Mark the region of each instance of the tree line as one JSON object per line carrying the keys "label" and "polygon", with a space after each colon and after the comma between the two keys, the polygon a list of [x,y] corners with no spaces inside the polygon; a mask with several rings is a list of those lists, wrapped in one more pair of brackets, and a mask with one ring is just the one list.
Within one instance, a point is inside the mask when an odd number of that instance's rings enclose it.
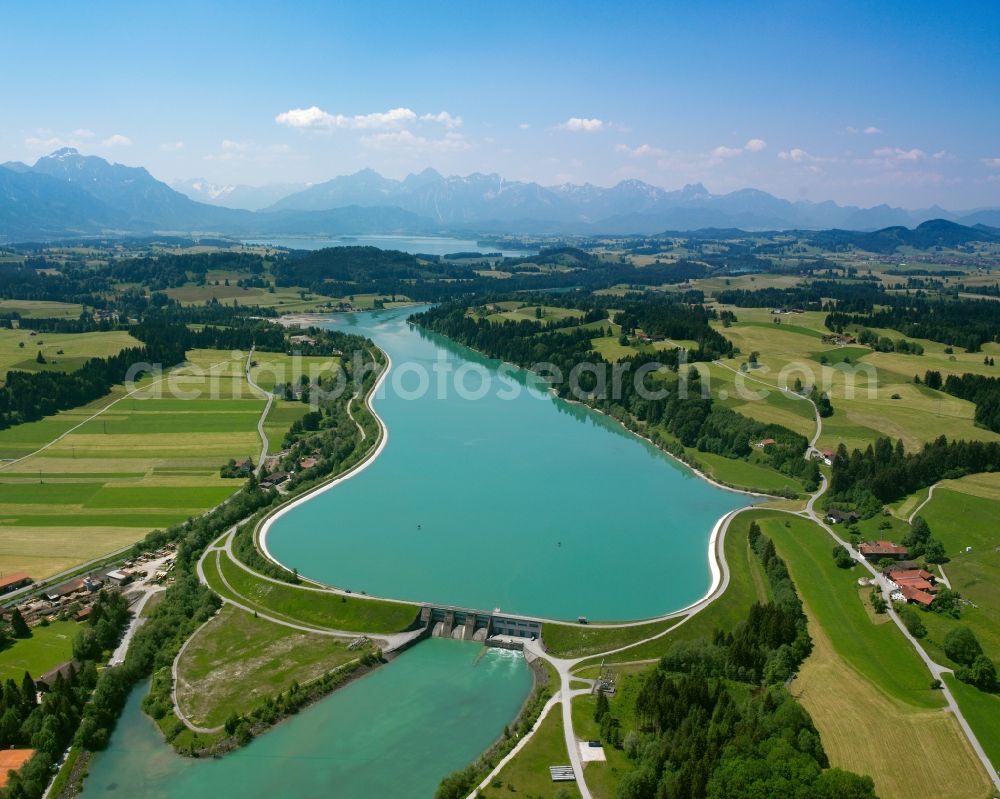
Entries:
{"label": "tree line", "polygon": [[862,450],[856,449],[849,453],[845,445],[840,444],[833,460],[829,499],[833,503],[847,503],[858,507],[863,515],[874,515],[887,503],[901,498],[944,479],[953,479],[971,473],[996,471],[1000,466],[1000,442],[950,441],[943,435],[925,445],[920,452],[908,453],[900,439],[894,444],[890,438],[880,438]]}

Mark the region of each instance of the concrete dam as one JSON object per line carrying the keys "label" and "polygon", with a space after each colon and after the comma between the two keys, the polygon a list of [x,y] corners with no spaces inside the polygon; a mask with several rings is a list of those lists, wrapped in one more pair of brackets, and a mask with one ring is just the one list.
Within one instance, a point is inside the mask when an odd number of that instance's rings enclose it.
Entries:
{"label": "concrete dam", "polygon": [[535,620],[504,614],[498,611],[485,611],[460,607],[425,604],[421,609],[420,624],[430,631],[431,637],[443,637],[458,640],[487,642],[496,636],[520,638],[541,638],[541,623]]}

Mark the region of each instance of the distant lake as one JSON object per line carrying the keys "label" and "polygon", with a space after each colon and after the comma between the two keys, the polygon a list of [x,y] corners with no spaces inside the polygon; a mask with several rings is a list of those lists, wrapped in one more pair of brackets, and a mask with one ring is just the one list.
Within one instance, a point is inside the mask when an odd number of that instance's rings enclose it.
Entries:
{"label": "distant lake", "polygon": [[537,250],[515,250],[481,246],[474,240],[433,236],[357,235],[359,236],[341,236],[325,238],[290,237],[263,238],[247,240],[243,243],[265,245],[292,249],[313,250],[332,247],[357,246],[370,246],[388,250],[396,250],[413,254],[443,255],[461,252],[500,252],[505,256],[513,257],[534,254]]}

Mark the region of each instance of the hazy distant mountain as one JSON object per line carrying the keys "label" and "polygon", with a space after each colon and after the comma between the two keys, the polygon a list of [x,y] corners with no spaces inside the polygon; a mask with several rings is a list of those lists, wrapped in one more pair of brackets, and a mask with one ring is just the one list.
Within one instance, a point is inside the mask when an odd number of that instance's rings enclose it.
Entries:
{"label": "hazy distant mountain", "polygon": [[173,189],[198,202],[230,208],[255,211],[270,206],[289,195],[307,189],[309,184],[303,183],[280,183],[261,186],[213,184],[202,178],[173,181],[170,185]]}
{"label": "hazy distant mountain", "polygon": [[[956,214],[937,207],[915,211],[884,206],[865,209],[828,202],[788,201],[753,188],[715,196],[699,183],[672,192],[637,180],[623,180],[611,188],[570,184],[548,187],[532,182],[509,181],[494,173],[446,177],[431,169],[395,181],[369,169],[310,186],[214,186],[198,179],[179,183],[185,194],[152,177],[144,168],[119,165],[66,147],[40,159],[32,166],[13,161],[0,166],[0,240],[46,239],[103,233],[202,233],[241,236],[294,234],[335,235],[354,233],[481,233],[619,235],[729,228],[745,230],[844,230],[871,231],[894,227],[912,227],[931,219],[1000,227],[1000,209],[980,209]],[[300,189],[258,210],[266,201],[291,189]]]}
{"label": "hazy distant mountain", "polygon": [[611,188],[569,184],[547,187],[531,182],[507,181],[497,174],[446,177],[430,169],[400,181],[383,177],[369,168],[352,175],[338,177],[285,197],[267,210],[316,210],[334,208],[349,203],[372,206],[398,206],[449,227],[518,232],[647,234],[666,229],[682,230],[706,227],[738,227],[746,230],[835,228],[873,230],[892,225],[914,225],[932,218],[956,219],[956,215],[937,207],[915,211],[883,206],[867,209],[827,202],[788,201],[756,189],[746,189],[715,196],[699,183],[671,192],[634,179],[622,181]]}

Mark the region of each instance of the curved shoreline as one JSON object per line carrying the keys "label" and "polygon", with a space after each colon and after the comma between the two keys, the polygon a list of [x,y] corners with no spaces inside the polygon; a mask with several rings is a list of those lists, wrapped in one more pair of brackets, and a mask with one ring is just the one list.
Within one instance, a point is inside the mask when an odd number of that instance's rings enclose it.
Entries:
{"label": "curved shoreline", "polygon": [[[271,553],[266,544],[266,538],[274,522],[293,509],[358,474],[372,464],[382,452],[389,438],[388,426],[375,410],[373,403],[374,396],[388,377],[393,364],[390,354],[372,341],[373,345],[385,356],[386,364],[379,378],[365,397],[365,404],[379,425],[381,436],[377,447],[360,462],[344,473],[312,489],[277,509],[263,520],[256,536],[257,546],[266,558],[283,569],[292,571]],[[716,521],[710,533],[708,543],[708,558],[711,582],[705,593],[698,599],[681,608],[641,619],[615,622],[588,622],[587,628],[610,629],[633,627],[670,620],[687,614],[714,600],[724,580],[725,563],[720,540],[728,521],[734,516],[755,506],[751,503],[727,512]],[[755,497],[779,497],[724,485],[712,479],[696,468],[658,446],[650,439],[630,429],[620,421],[602,411],[581,402],[563,400],[595,412],[615,422],[628,433],[666,455],[698,478],[719,489]],[[305,580],[330,591],[356,597],[419,606],[427,604],[428,600],[401,599],[387,596],[353,593],[305,576],[300,576]],[[502,612],[505,617],[538,622],[573,625],[579,622],[545,616]],[[530,371],[514,364],[509,364],[522,371]],[[328,315],[324,320],[314,321],[332,321]]]}
{"label": "curved shoreline", "polygon": [[373,342],[373,346],[381,352],[387,361],[378,379],[365,397],[365,403],[380,427],[380,438],[376,448],[361,461],[347,471],[308,491],[288,503],[281,506],[263,520],[256,537],[258,546],[266,558],[285,569],[291,571],[288,567],[273,556],[267,547],[266,538],[273,523],[293,509],[313,498],[331,489],[358,474],[372,464],[382,452],[389,440],[389,429],[380,416],[375,412],[372,400],[386,379],[392,367],[392,359],[388,353]]}

